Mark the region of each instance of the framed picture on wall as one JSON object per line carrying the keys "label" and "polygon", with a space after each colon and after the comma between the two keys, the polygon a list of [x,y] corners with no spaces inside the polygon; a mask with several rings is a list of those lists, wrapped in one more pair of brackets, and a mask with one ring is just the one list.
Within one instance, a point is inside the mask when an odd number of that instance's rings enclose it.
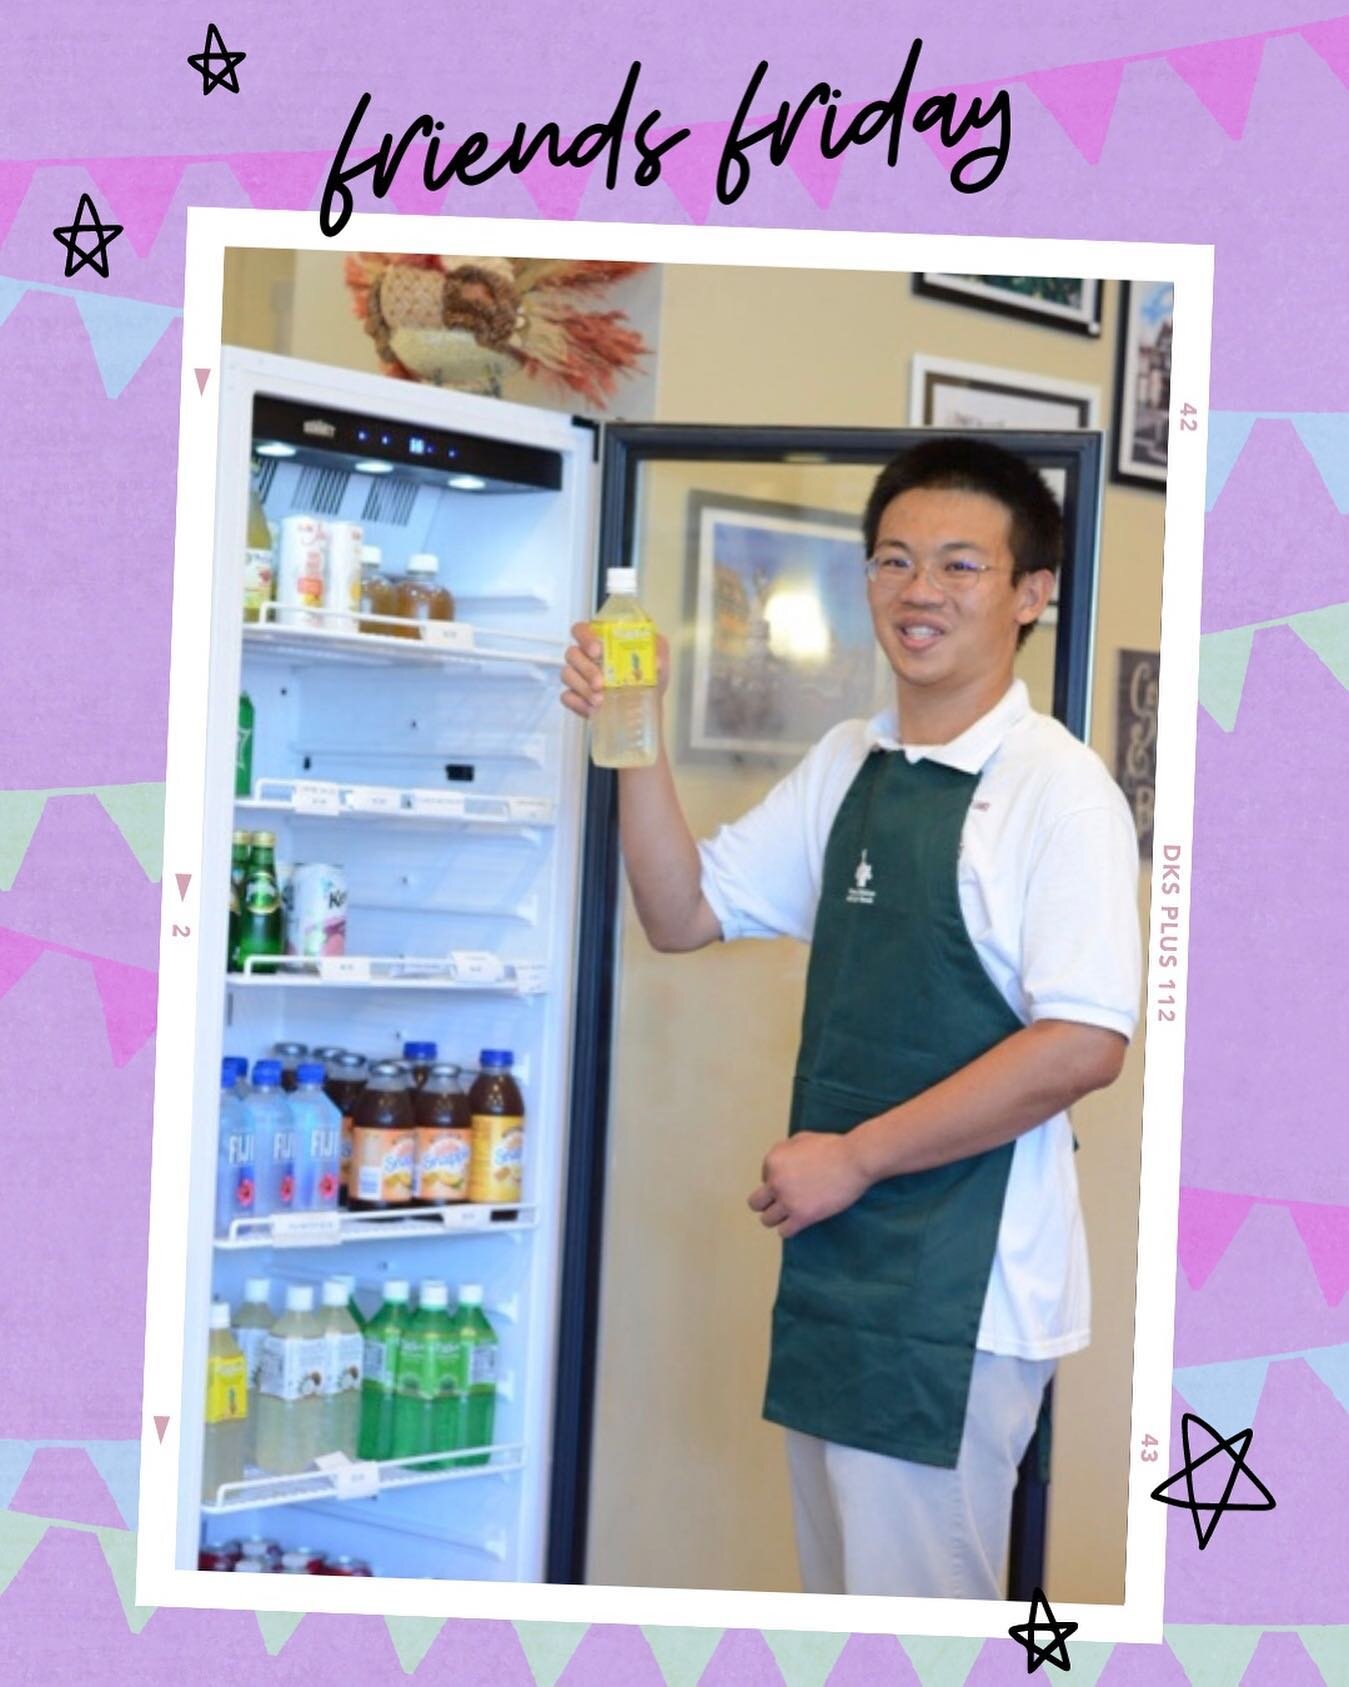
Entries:
{"label": "framed picture on wall", "polygon": [[918,354],[913,356],[909,401],[909,424],[934,428],[1090,429],[1097,427],[1101,390],[1096,386],[1031,373]]}
{"label": "framed picture on wall", "polygon": [[984,276],[931,272],[916,273],[913,282],[915,294],[973,307],[1049,327],[1092,336],[1100,335],[1102,283],[1098,279],[1024,276]]}
{"label": "framed picture on wall", "polygon": [[1164,490],[1166,484],[1174,290],[1170,282],[1122,282],[1115,371],[1114,438],[1110,464],[1113,481]]}
{"label": "framed picture on wall", "polygon": [[885,691],[885,672],[873,631],[864,580],[864,547],[856,514],[696,491],[688,497],[686,599],[692,635],[681,750],[691,759],[798,758],[840,719],[874,714]]}

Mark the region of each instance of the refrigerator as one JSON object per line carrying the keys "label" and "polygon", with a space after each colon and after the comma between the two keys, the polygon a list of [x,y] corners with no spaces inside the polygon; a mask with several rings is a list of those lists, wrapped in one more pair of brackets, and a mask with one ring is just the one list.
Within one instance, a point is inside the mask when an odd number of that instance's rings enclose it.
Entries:
{"label": "refrigerator", "polygon": [[[644,500],[660,463],[880,465],[915,431],[596,424],[553,411],[226,347],[221,361],[198,964],[184,1271],[187,1290],[175,1564],[191,1570],[203,1545],[252,1536],[366,1561],[377,1575],[462,1580],[584,1580],[607,1158],[625,1123],[608,1115],[611,1043],[622,1015],[616,779],[589,765],[584,732],[557,700],[568,631],[601,601],[606,566],[644,567]],[[500,1346],[494,1432],[478,1464],[396,1460],[278,1478],[257,1474],[202,1495],[207,1319],[213,1297],[238,1309],[248,1277],[268,1276],[274,1312],[288,1283],[321,1284],[336,1273],[354,1277],[357,1304],[368,1318],[389,1278],[478,1285]],[[510,1049],[526,1107],[521,1200],[461,1203],[441,1210],[237,1220],[219,1236],[213,1224],[221,1057],[265,1058],[280,1041],[397,1059],[405,1042],[425,1040],[472,1078],[483,1049]],[[390,574],[429,551],[455,601],[455,617],[414,638],[356,628],[339,606],[300,621],[277,602],[245,626],[241,602],[251,483],[274,525],[295,514],[359,526]],[[226,971],[231,835],[237,830],[274,832],[278,863],[340,865],[348,889],[345,953],[239,974]],[[1055,713],[1085,731],[1101,464],[1098,435],[1000,435],[1060,475],[1075,563],[1059,604],[1053,679]],[[235,795],[239,694],[253,706],[250,786]]]}

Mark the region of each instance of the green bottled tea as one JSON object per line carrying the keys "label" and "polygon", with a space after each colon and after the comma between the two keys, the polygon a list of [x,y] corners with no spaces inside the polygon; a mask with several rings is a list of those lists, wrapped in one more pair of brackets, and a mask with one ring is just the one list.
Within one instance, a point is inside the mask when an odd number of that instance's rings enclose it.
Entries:
{"label": "green bottled tea", "polygon": [[[455,1450],[492,1446],[498,1364],[498,1344],[496,1335],[482,1309],[483,1291],[480,1286],[466,1285],[460,1289],[458,1309],[452,1322],[457,1345],[455,1368],[456,1391]],[[456,1460],[456,1466],[479,1466],[488,1463],[488,1454]]]}
{"label": "green bottled tea", "polygon": [[[429,1453],[453,1451],[457,1416],[456,1361],[458,1344],[448,1309],[448,1290],[445,1282],[428,1280],[421,1285],[419,1310],[402,1336],[398,1358],[394,1415],[394,1459],[405,1459]],[[424,1470],[441,1469],[441,1464],[429,1462],[417,1468]]]}
{"label": "green bottled tea", "polygon": [[358,1454],[361,1459],[382,1461],[394,1457],[394,1421],[396,1380],[401,1342],[414,1316],[409,1305],[409,1284],[402,1280],[389,1280],[385,1282],[383,1304],[364,1328],[363,1379]]}

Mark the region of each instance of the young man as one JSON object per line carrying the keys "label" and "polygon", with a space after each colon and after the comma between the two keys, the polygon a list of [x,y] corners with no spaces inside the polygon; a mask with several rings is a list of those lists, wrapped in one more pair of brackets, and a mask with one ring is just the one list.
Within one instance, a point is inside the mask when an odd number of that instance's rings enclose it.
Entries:
{"label": "young man", "polygon": [[[1140,979],[1136,838],[1128,806],[1099,758],[1052,718],[1032,712],[1013,658],[1051,596],[1062,548],[1060,510],[1037,472],[992,444],[958,436],[924,441],[882,471],[865,510],[866,588],[876,636],[895,678],[895,708],[836,726],[758,806],[700,846],[684,822],[667,759],[619,774],[621,844],[638,914],[656,949],[685,952],[725,938],[790,935],[812,944],[788,1137],[769,1149],[748,1205],[783,1241],[764,1416],[786,1427],[803,1587],[808,1591],[1002,1599],[1012,1490],[1057,1358],[1089,1342],[1087,1263],[1067,1107],[1117,1078],[1135,1025]],[[565,665],[563,703],[585,718],[603,701],[597,641],[582,624]]]}

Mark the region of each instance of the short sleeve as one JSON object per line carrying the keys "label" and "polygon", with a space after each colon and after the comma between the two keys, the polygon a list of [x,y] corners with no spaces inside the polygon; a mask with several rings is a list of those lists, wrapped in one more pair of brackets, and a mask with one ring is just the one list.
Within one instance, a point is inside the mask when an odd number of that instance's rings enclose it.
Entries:
{"label": "short sleeve", "polygon": [[1136,832],[1126,802],[1116,791],[1117,799],[1064,815],[1053,824],[1031,865],[1025,900],[1022,939],[1022,986],[1031,1021],[1054,1019],[1096,1025],[1132,1038],[1138,1019],[1142,961],[1138,892],[1139,866]]}
{"label": "short sleeve", "polygon": [[808,941],[812,935],[819,896],[825,843],[843,794],[864,753],[855,722],[834,728],[757,805],[698,845],[702,866],[702,890],[727,939],[787,937]]}

